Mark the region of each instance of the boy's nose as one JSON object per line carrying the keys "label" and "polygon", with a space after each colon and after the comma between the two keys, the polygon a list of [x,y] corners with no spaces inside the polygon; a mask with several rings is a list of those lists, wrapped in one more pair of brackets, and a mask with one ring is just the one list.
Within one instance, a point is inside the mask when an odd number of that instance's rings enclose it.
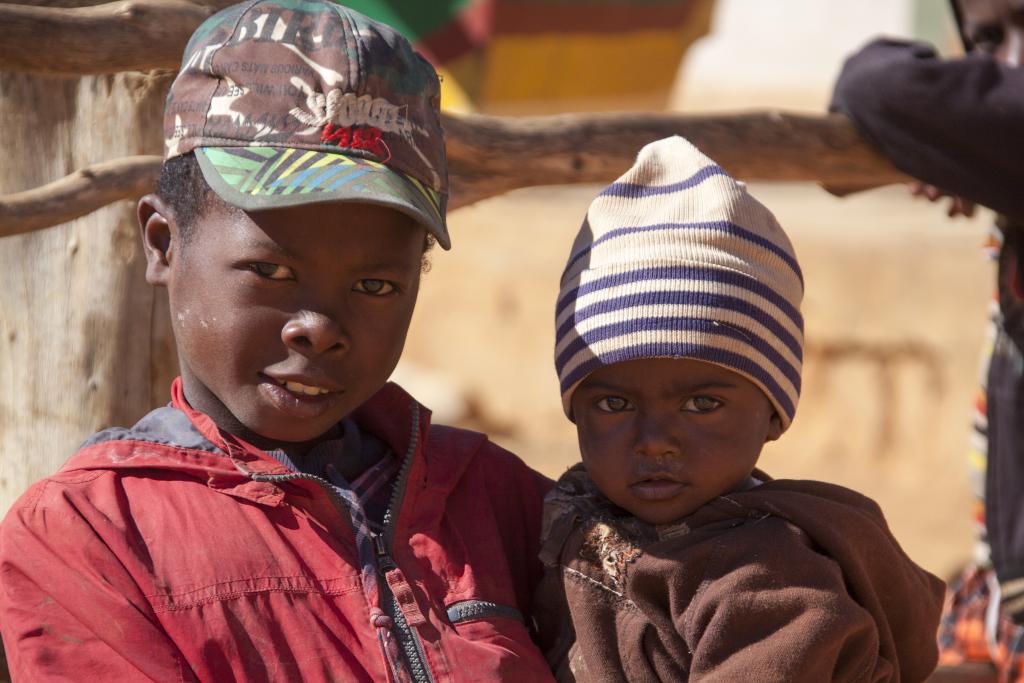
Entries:
{"label": "boy's nose", "polygon": [[675,428],[677,416],[642,415],[639,421],[638,430],[635,447],[636,454],[640,456],[659,458],[666,456],[679,456],[682,451],[681,441]]}
{"label": "boy's nose", "polygon": [[286,345],[300,352],[320,354],[345,350],[348,346],[348,337],[337,322],[324,314],[308,311],[303,311],[287,322],[282,330],[282,339]]}

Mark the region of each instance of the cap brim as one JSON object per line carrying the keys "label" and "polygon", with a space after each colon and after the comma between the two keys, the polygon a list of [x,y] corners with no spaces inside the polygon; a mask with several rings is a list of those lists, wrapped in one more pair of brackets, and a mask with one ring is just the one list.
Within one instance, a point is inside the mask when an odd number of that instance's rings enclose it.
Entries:
{"label": "cap brim", "polygon": [[260,146],[244,147],[205,147],[196,149],[195,153],[206,182],[221,199],[244,210],[251,211],[327,202],[355,202],[378,205],[398,210],[424,225],[444,249],[451,249],[445,221],[444,197],[410,177],[378,162],[340,154],[309,150]]}

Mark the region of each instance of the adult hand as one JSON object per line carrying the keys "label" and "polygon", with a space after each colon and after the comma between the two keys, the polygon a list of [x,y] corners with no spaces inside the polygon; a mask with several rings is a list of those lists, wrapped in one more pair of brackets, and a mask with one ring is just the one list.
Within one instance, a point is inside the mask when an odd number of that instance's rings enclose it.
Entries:
{"label": "adult hand", "polygon": [[952,218],[961,215],[968,218],[973,216],[975,212],[976,203],[971,200],[955,195],[946,192],[935,186],[918,181],[908,183],[908,187],[912,196],[922,196],[927,198],[930,202],[935,202],[944,197],[950,197],[951,201],[947,210],[947,215]]}

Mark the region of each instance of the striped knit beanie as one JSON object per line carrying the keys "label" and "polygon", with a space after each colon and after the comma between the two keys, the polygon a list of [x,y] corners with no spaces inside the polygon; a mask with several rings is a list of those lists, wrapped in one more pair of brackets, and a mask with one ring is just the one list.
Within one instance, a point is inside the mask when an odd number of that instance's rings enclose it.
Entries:
{"label": "striped knit beanie", "polygon": [[760,388],[775,406],[784,430],[793,420],[801,385],[803,322],[799,309],[803,291],[802,276],[791,243],[773,215],[739,183],[682,137],[672,137],[644,146],[632,168],[598,195],[590,206],[565,268],[557,301],[555,362],[565,411],[571,420],[571,397],[581,382],[598,367],[641,358],[687,358],[709,362],[739,373]]}

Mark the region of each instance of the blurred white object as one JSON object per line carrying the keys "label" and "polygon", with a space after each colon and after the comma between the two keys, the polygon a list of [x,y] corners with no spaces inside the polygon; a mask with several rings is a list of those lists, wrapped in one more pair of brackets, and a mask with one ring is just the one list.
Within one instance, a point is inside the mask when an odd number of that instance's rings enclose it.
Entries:
{"label": "blurred white object", "polygon": [[470,411],[466,388],[453,376],[447,373],[422,366],[409,361],[401,360],[389,380],[396,383],[433,412],[432,422],[442,424],[453,424],[467,417]]}
{"label": "blurred white object", "polygon": [[[691,47],[682,65],[672,98],[672,108],[694,111],[772,107],[821,111],[827,106],[833,82],[844,59],[871,38],[880,34],[909,37],[919,34],[917,0],[864,0],[855,3],[820,0],[775,0],[769,3],[750,0],[717,0],[710,33]],[[941,5],[937,0],[926,0],[935,5]]]}

